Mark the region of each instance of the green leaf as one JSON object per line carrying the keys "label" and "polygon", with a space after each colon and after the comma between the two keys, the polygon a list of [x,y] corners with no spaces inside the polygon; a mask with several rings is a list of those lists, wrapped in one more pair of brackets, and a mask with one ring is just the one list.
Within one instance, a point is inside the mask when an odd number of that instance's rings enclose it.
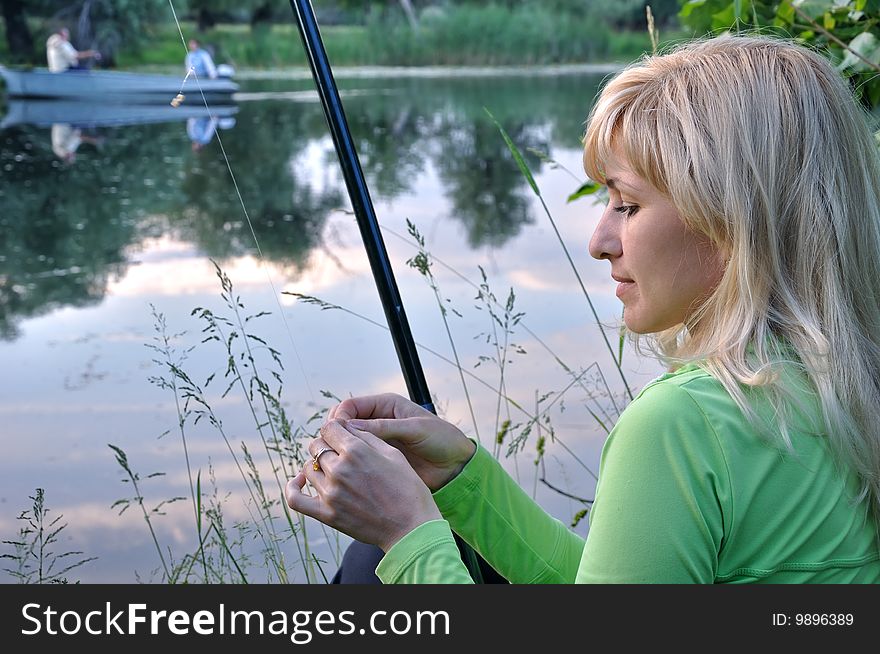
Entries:
{"label": "green leaf", "polygon": [[862,73],[873,69],[855,53],[874,64],[880,64],[880,43],[874,34],[867,32],[863,32],[857,36],[848,44],[849,48],[846,52],[844,57],[838,67],[841,71],[850,69]]}
{"label": "green leaf", "polygon": [[792,0],[785,0],[779,4],[776,14],[776,18],[780,20],[784,24],[790,24],[794,22],[795,18],[795,11],[792,5]]}
{"label": "green leaf", "polygon": [[739,19],[736,8],[732,2],[719,12],[715,13],[711,16],[711,26],[713,30],[721,30],[730,28],[736,25]]}
{"label": "green leaf", "polygon": [[685,18],[689,16],[694,9],[703,6],[706,2],[706,0],[689,0],[684,3],[681,9],[678,14],[680,18]]}
{"label": "green leaf", "polygon": [[568,196],[567,203],[570,203],[582,197],[594,194],[602,188],[602,185],[591,180],[581,185],[575,192]]}

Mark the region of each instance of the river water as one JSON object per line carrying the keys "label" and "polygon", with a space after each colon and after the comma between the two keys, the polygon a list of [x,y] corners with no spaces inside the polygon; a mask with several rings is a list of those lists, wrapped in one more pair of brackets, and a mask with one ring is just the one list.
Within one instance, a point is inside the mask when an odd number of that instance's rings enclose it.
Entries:
{"label": "river water", "polygon": [[[242,89],[216,127],[182,120],[81,129],[74,158],[53,152],[51,127],[17,122],[0,131],[0,433],[0,540],[17,540],[37,488],[45,489],[46,520],[64,526],[51,553],[83,552],[63,560],[97,557],[63,575],[72,582],[159,581],[198,547],[191,487],[200,480],[204,505],[220,506],[229,551],[249,581],[278,581],[280,567],[289,581],[302,582],[331,576],[348,539],[308,522],[306,538],[290,539],[277,497],[288,472],[271,442],[289,424],[293,447],[321,424],[313,418],[343,396],[384,391],[407,393],[384,319],[320,106],[307,76],[242,78]],[[590,198],[566,202],[583,181],[578,140],[603,73],[559,70],[510,75],[462,75],[449,70],[418,77],[392,71],[338,77],[349,121],[437,411],[488,447],[549,512],[568,524],[592,496],[605,431],[627,400],[624,385],[552,224],[485,110],[489,109],[524,155],[552,217],[617,352],[619,309],[607,263],[592,261],[585,248],[601,208]],[[624,344],[623,372],[633,392],[660,371],[655,361],[641,360]],[[435,285],[407,263],[419,251],[407,221],[423,236]],[[285,411],[285,419],[270,420],[254,374]],[[218,544],[211,553],[224,582],[239,579]],[[254,495],[244,444],[267,497]],[[315,296],[342,309],[323,310],[288,293]],[[0,581],[14,581],[15,558],[4,560]],[[137,492],[109,444],[125,452]],[[236,307],[250,338],[226,339],[237,329]],[[511,425],[502,445],[492,445],[505,419]],[[218,268],[233,287],[223,298]],[[196,143],[198,127],[207,127],[205,143]],[[157,352],[163,334],[171,350]],[[586,534],[586,518],[573,529]],[[272,533],[283,541],[267,546]],[[149,525],[136,498],[142,497]]]}

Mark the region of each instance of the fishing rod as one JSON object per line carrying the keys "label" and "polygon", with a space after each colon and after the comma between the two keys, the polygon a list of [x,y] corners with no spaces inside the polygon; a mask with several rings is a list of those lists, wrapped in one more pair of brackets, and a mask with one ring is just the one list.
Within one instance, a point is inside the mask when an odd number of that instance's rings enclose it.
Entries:
{"label": "fishing rod", "polygon": [[[436,413],[388,256],[367,186],[320,33],[311,0],[290,0],[302,40],[339,160],[348,192],[354,211],[406,385],[410,399],[431,412]],[[462,558],[476,584],[483,581],[476,554],[472,548],[455,535]]]}

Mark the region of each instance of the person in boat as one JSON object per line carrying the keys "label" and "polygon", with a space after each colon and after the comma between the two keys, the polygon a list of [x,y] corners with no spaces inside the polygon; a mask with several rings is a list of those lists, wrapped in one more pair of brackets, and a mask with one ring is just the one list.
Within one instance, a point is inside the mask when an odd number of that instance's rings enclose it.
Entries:
{"label": "person in boat", "polygon": [[515,583],[879,583],[880,569],[880,159],[866,116],[844,81],[824,56],[792,42],[767,36],[727,36],[685,43],[664,54],[644,57],[607,81],[591,111],[584,140],[584,165],[588,176],[606,186],[609,200],[588,243],[591,256],[609,262],[627,329],[665,363],[669,371],[646,385],[620,415],[604,445],[586,539],[543,511],[488,451],[451,424],[400,396],[385,394],[350,398],[335,406],[308,450],[312,456],[286,487],[288,506],[383,552],[375,572],[384,583],[471,582],[452,537],[455,531],[508,580]]}
{"label": "person in boat", "polygon": [[191,38],[188,42],[189,51],[185,58],[185,65],[187,73],[191,71],[199,78],[204,79],[214,79],[218,77],[218,70],[211,55],[200,43],[197,39]]}
{"label": "person in boat", "polygon": [[96,50],[91,49],[79,51],[71,44],[69,30],[65,27],[61,27],[47,39],[46,46],[48,69],[52,72],[58,72],[86,70],[83,60],[91,59],[100,60],[102,55]]}

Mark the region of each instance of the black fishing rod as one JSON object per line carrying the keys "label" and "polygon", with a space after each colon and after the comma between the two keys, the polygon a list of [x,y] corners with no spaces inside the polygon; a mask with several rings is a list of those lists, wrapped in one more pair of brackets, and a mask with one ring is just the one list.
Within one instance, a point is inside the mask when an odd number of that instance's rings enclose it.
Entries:
{"label": "black fishing rod", "polygon": [[[328,124],[363,241],[410,398],[414,402],[436,414],[403,305],[352,137],[310,0],[289,0],[291,4]],[[482,576],[475,551],[456,536],[456,540],[464,562],[475,582],[482,583]]]}

